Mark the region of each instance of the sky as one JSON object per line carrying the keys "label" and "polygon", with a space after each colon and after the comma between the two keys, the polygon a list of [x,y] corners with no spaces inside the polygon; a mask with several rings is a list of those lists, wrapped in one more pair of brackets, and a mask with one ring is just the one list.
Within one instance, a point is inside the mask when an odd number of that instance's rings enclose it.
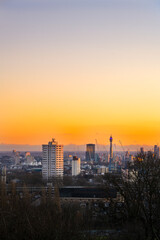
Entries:
{"label": "sky", "polygon": [[160,143],[160,54],[160,0],[22,0],[0,0],[0,132],[0,143],[7,144],[38,144],[47,143],[53,136],[62,144],[84,144],[90,142],[95,143],[95,139],[101,144],[108,144],[110,135],[113,135],[114,143],[118,144],[120,140],[124,145],[131,144],[144,144],[151,145]]}

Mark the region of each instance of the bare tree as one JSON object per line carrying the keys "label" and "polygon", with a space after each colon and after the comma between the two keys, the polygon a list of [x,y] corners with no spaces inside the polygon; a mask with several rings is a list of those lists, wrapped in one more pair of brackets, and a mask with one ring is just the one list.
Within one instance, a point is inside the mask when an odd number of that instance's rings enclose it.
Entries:
{"label": "bare tree", "polygon": [[147,152],[149,153],[143,154],[138,153],[133,164],[128,164],[128,170],[127,170],[121,174],[115,175],[111,174],[107,174],[105,177],[107,181],[107,185],[110,186],[112,185],[124,198],[124,210],[121,216],[126,220],[124,221],[131,224],[129,225],[134,225],[141,236],[144,235],[144,239],[152,239],[156,240],[160,239],[160,232],[159,228],[160,220],[160,160],[156,158],[152,152]]}

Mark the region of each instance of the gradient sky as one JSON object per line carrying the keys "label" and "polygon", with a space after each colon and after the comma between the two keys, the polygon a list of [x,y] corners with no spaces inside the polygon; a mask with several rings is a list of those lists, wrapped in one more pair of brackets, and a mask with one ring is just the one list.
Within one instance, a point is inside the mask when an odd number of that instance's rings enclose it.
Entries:
{"label": "gradient sky", "polygon": [[109,135],[112,134],[116,144],[120,141],[124,144],[156,144],[160,142],[160,21],[160,0],[1,0],[0,5],[0,106],[1,113],[0,118],[0,142],[8,144],[39,144],[48,142],[54,136],[60,143],[67,144],[71,143],[82,144],[98,140],[99,144],[108,144]]}

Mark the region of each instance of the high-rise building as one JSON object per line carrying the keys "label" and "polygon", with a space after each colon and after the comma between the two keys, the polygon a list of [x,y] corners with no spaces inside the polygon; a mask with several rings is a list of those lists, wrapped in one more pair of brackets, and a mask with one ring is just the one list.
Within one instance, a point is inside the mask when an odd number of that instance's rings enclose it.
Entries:
{"label": "high-rise building", "polygon": [[158,160],[159,156],[159,147],[156,145],[154,145],[154,154],[155,158],[157,158]]}
{"label": "high-rise building", "polygon": [[144,148],[142,146],[140,149],[140,153],[143,154],[144,154]]}
{"label": "high-rise building", "polygon": [[58,176],[62,177],[63,175],[63,145],[58,145],[58,142],[55,141],[55,139],[52,139],[52,141],[45,145],[42,145],[43,156],[42,161],[42,174],[43,178],[48,179],[54,177],[58,177]]}
{"label": "high-rise building", "polygon": [[86,147],[86,161],[92,162],[95,161],[95,144],[87,144]]}
{"label": "high-rise building", "polygon": [[76,175],[80,174],[80,158],[76,157],[78,156],[73,156],[72,165],[72,176],[76,176]]}

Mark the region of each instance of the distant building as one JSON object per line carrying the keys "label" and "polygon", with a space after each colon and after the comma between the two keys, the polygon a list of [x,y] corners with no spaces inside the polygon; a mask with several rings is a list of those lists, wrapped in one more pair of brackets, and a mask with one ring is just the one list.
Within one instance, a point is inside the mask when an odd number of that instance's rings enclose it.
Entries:
{"label": "distant building", "polygon": [[80,174],[80,158],[76,157],[78,156],[73,156],[72,165],[72,176],[76,176],[76,175]]}
{"label": "distant building", "polygon": [[91,202],[96,201],[102,199],[104,199],[104,201],[109,201],[106,199],[112,198],[116,199],[117,195],[117,190],[110,187],[106,192],[106,188],[85,186],[68,186],[66,187],[60,187],[59,190],[61,202],[64,198],[65,201],[78,201],[82,202],[83,200],[88,202],[91,201]]}
{"label": "distant building", "polygon": [[134,161],[134,159],[133,155],[130,154],[129,151],[126,151],[125,153],[125,157],[124,155],[122,161],[122,166],[124,169],[128,168],[128,164],[131,163],[135,162]]}
{"label": "distant building", "polygon": [[18,152],[15,150],[13,150],[13,156],[15,161],[15,165],[20,164],[20,152]]}
{"label": "distant building", "polygon": [[109,172],[109,168],[105,166],[99,166],[97,169],[97,173],[100,174],[104,174]]}
{"label": "distant building", "polygon": [[2,170],[1,181],[4,183],[6,183],[6,166],[3,166]]}
{"label": "distant building", "polygon": [[158,160],[159,156],[159,147],[156,145],[154,145],[154,154],[155,158],[157,158]]}
{"label": "distant building", "polygon": [[95,161],[95,144],[87,144],[86,147],[86,161],[93,162]]}
{"label": "distant building", "polygon": [[58,177],[58,176],[62,177],[63,175],[63,145],[58,145],[58,142],[55,141],[55,139],[52,139],[52,141],[45,145],[42,145],[43,156],[42,161],[42,175],[44,179],[48,179],[54,177]]}
{"label": "distant building", "polygon": [[140,149],[140,153],[143,154],[144,154],[144,148],[142,146]]}
{"label": "distant building", "polygon": [[27,156],[26,158],[27,164],[29,164],[33,163],[35,159],[34,158],[34,157],[30,155],[31,156]]}
{"label": "distant building", "polygon": [[29,165],[35,161],[33,160],[35,160],[33,156],[31,156],[30,152],[27,152],[25,153],[26,163]]}
{"label": "distant building", "polygon": [[31,156],[30,152],[25,152],[25,159],[27,156]]}
{"label": "distant building", "polygon": [[134,162],[134,158],[133,155],[130,154],[129,157],[129,162],[132,163]]}

